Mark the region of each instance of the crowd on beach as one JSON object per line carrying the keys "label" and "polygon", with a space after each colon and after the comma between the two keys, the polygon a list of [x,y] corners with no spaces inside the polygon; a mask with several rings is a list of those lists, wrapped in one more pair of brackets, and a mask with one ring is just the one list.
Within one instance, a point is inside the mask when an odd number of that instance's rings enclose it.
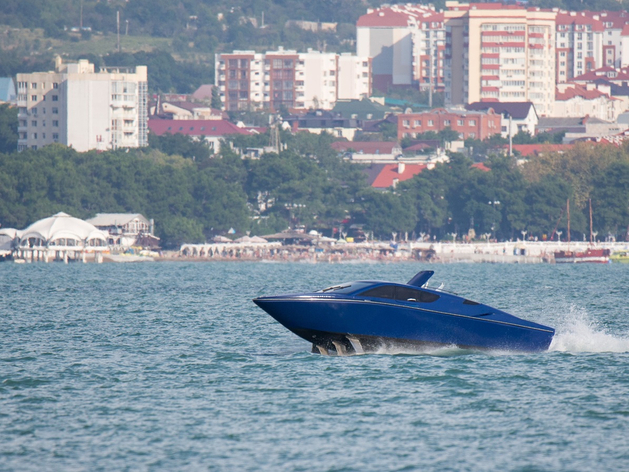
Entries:
{"label": "crowd on beach", "polygon": [[[278,242],[249,245],[229,244],[183,245],[178,252],[165,254],[162,259],[169,260],[221,261],[307,262],[388,262],[419,261],[440,263],[453,262],[539,263],[554,262],[554,251],[567,250],[585,250],[589,244],[583,243],[525,241],[517,240],[504,242],[386,242],[378,241],[351,243],[337,241],[331,244],[319,245],[284,245]],[[605,243],[601,245],[615,251],[627,251],[629,244],[624,243]]]}

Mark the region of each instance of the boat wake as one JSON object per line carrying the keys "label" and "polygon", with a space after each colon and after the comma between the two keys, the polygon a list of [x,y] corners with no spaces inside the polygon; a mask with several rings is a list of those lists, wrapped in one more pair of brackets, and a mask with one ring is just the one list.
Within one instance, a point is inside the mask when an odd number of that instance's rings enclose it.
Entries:
{"label": "boat wake", "polygon": [[602,353],[606,352],[617,353],[622,353],[629,352],[629,335],[619,336],[608,333],[605,329],[592,320],[584,310],[572,306],[569,311],[563,318],[559,318],[556,324],[556,332],[548,351],[563,352],[575,352]]}

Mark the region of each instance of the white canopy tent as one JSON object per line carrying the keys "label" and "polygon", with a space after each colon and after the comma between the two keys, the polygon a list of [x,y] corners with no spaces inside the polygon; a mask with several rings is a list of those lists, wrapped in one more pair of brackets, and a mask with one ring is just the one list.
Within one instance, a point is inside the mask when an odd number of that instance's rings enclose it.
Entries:
{"label": "white canopy tent", "polygon": [[40,259],[47,261],[49,257],[62,258],[67,261],[68,257],[76,258],[79,254],[85,259],[85,252],[101,253],[109,250],[107,243],[107,233],[99,230],[92,224],[61,212],[50,217],[37,221],[19,233],[18,256],[29,260]]}

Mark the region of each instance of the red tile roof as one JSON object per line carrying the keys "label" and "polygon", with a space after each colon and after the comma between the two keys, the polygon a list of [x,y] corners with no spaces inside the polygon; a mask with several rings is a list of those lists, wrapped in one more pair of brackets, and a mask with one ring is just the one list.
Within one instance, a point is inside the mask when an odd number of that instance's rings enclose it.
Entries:
{"label": "red tile roof", "polygon": [[591,14],[590,15],[586,14],[591,12],[570,12],[562,11],[557,14],[556,19],[556,25],[589,25],[592,27],[592,31],[600,32],[606,30],[603,22],[599,20],[593,18]]}
{"label": "red tile roof", "polygon": [[435,22],[442,23],[444,20],[444,14],[442,13],[421,5],[401,5],[385,6],[371,10],[366,14],[359,17],[356,26],[359,27],[407,27],[409,23],[430,22]]}
{"label": "red tile roof", "polygon": [[174,134],[182,134],[192,136],[223,136],[231,134],[252,134],[250,130],[241,128],[230,122],[225,120],[177,120],[149,119],[148,123],[149,131],[157,135],[162,135],[167,133]]}
{"label": "red tile roof", "polygon": [[612,24],[611,29],[623,29],[624,25],[629,22],[629,14],[625,11],[586,11],[588,10],[582,12],[591,17],[598,16],[599,20],[604,23],[608,23],[608,22]]}
{"label": "red tile roof", "polygon": [[607,97],[607,94],[595,89],[589,90],[582,86],[583,85],[575,84],[571,87],[566,89],[562,92],[556,90],[555,100],[560,101],[566,101],[577,97],[581,97],[586,100],[593,100],[600,97]]}
{"label": "red tile roof", "polygon": [[371,185],[373,187],[383,189],[391,187],[396,180],[400,182],[411,179],[411,178],[420,173],[428,166],[424,164],[403,164],[404,168],[402,172],[399,172],[400,164],[385,164]]}
{"label": "red tile roof", "polygon": [[629,80],[629,71],[625,68],[616,69],[609,66],[605,66],[598,69],[593,70],[579,76],[573,78],[571,81],[576,82],[590,81],[594,81],[602,78],[611,81],[625,81]]}
{"label": "red tile roof", "polygon": [[483,163],[473,163],[471,167],[482,171],[485,172],[490,172],[488,171],[492,170]]}
{"label": "red tile roof", "polygon": [[513,145],[513,150],[518,152],[524,157],[546,153],[551,152],[562,152],[571,148],[573,146],[570,144],[526,144],[524,145]]}

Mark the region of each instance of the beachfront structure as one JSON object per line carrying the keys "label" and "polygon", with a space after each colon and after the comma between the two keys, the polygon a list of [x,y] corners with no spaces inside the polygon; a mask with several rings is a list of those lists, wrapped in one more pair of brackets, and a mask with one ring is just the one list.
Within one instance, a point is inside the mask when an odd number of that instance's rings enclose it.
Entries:
{"label": "beachfront structure", "polygon": [[555,11],[547,11],[536,8],[523,8],[516,5],[460,3],[456,1],[447,1],[446,5],[448,9],[445,13],[446,37],[446,102],[454,104],[464,104],[483,101],[533,102],[538,113],[544,117],[553,114],[555,90]]}
{"label": "beachfront structure", "polygon": [[358,99],[371,96],[371,63],[369,58],[342,54],[320,52],[309,49],[306,53],[280,49],[259,54],[254,51],[237,51],[216,55],[215,72],[215,82],[219,88],[223,109],[228,111],[262,109],[277,111],[281,109],[331,109],[338,99]]}
{"label": "beachfront structure", "polygon": [[57,57],[54,71],[17,74],[18,114],[18,150],[35,149],[54,143],[60,143],[81,151],[139,147],[148,145],[147,126],[147,67],[123,68],[112,67],[95,70],[95,66],[86,60],[65,64]]}
{"label": "beachfront structure", "polygon": [[385,93],[391,86],[407,86],[418,83],[420,88],[426,90],[432,84],[435,89],[444,89],[444,65],[445,39],[444,16],[442,12],[437,12],[432,5],[421,5],[402,4],[398,5],[387,5],[374,9],[368,9],[366,14],[360,17],[357,22],[357,55],[372,58],[373,87]]}
{"label": "beachfront structure", "polygon": [[419,113],[406,113],[398,115],[398,139],[411,138],[416,138],[420,135],[429,131],[438,132],[449,128],[459,133],[460,139],[464,140],[469,138],[483,140],[501,132],[501,115],[496,113],[491,108],[485,111],[470,111],[462,109],[452,109],[438,108],[427,112]]}
{"label": "beachfront structure", "polygon": [[52,216],[35,222],[23,230],[4,229],[2,234],[11,234],[13,238],[13,251],[14,259],[29,261],[42,261],[47,262],[57,260],[61,260],[67,263],[70,260],[81,260],[85,262],[88,254],[91,254],[96,262],[102,262],[102,253],[110,251],[107,242],[107,234],[101,231],[91,224],[62,212],[60,212]]}
{"label": "beachfront structure", "polygon": [[115,246],[119,248],[127,248],[134,245],[147,246],[150,244],[143,244],[147,239],[159,241],[154,235],[154,219],[149,220],[141,214],[125,213],[99,213],[94,217],[86,221],[108,235],[107,242],[110,246]]}

